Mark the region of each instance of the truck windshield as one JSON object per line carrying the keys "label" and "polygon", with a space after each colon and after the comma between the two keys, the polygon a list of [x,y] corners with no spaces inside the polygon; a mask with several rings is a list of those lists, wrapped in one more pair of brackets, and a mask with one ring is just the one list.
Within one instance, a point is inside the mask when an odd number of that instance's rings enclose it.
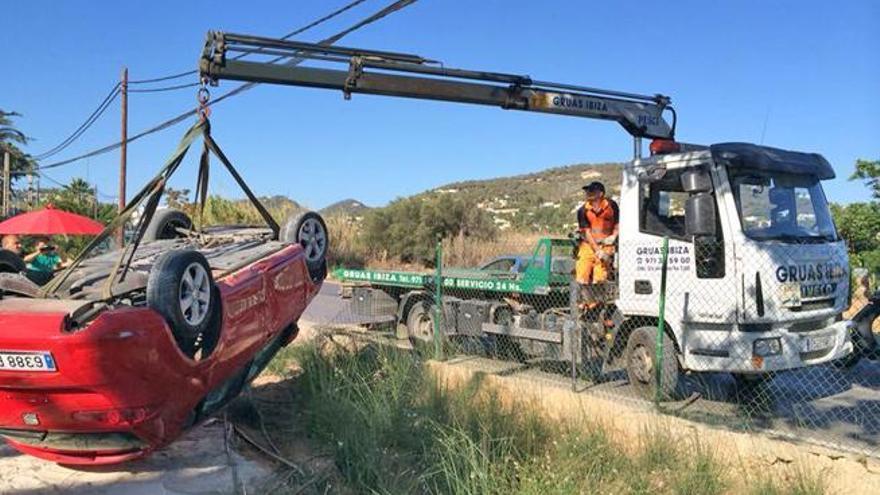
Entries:
{"label": "truck windshield", "polygon": [[819,180],[814,176],[744,169],[730,170],[731,182],[744,234],[748,237],[757,240],[777,240],[785,242],[828,242],[838,240],[830,212]]}

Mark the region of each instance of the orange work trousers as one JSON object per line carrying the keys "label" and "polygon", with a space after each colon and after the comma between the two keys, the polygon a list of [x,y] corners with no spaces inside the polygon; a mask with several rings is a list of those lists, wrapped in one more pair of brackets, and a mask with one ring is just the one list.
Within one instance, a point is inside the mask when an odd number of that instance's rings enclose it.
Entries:
{"label": "orange work trousers", "polygon": [[603,282],[608,280],[610,272],[612,269],[613,255],[615,251],[615,247],[611,245],[599,245],[599,249],[603,251],[609,255],[606,261],[600,260],[588,242],[581,242],[578,252],[578,258],[576,264],[576,279],[578,283],[585,284],[591,284]]}

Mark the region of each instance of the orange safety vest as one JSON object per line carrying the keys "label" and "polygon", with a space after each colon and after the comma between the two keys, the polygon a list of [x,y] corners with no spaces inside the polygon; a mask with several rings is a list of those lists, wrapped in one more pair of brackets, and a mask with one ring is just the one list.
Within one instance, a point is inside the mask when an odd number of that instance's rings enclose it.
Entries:
{"label": "orange safety vest", "polygon": [[581,232],[590,232],[594,240],[600,240],[612,235],[616,226],[619,222],[619,208],[616,202],[607,198],[602,199],[597,210],[590,204],[586,202],[577,210],[578,221]]}

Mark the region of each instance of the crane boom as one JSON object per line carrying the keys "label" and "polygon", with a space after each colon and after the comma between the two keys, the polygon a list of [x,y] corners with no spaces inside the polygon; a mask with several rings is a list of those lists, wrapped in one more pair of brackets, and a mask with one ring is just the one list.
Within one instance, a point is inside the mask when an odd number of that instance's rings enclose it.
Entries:
{"label": "crane boom", "polygon": [[[199,65],[201,77],[216,85],[221,79],[342,90],[347,98],[356,93],[478,104],[518,110],[616,121],[635,138],[674,139],[675,113],[670,104],[670,98],[662,95],[645,95],[533,80],[529,76],[448,68],[417,55],[315,44],[229,33],[209,32]],[[230,52],[283,56],[298,60],[315,60],[327,65],[346,64],[348,69],[284,65],[269,62],[235,60],[227,57]],[[664,110],[671,110],[674,124],[669,125],[663,117]]]}

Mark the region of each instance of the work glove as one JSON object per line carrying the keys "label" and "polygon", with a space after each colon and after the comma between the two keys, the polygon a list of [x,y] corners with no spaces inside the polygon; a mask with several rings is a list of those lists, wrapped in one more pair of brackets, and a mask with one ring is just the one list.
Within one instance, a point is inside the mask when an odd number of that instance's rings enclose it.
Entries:
{"label": "work glove", "polygon": [[608,262],[612,256],[606,252],[602,250],[599,250],[596,254],[597,258],[601,261],[604,262]]}
{"label": "work glove", "polygon": [[616,243],[618,235],[614,234],[613,234],[601,240],[601,244],[606,245],[613,245]]}

